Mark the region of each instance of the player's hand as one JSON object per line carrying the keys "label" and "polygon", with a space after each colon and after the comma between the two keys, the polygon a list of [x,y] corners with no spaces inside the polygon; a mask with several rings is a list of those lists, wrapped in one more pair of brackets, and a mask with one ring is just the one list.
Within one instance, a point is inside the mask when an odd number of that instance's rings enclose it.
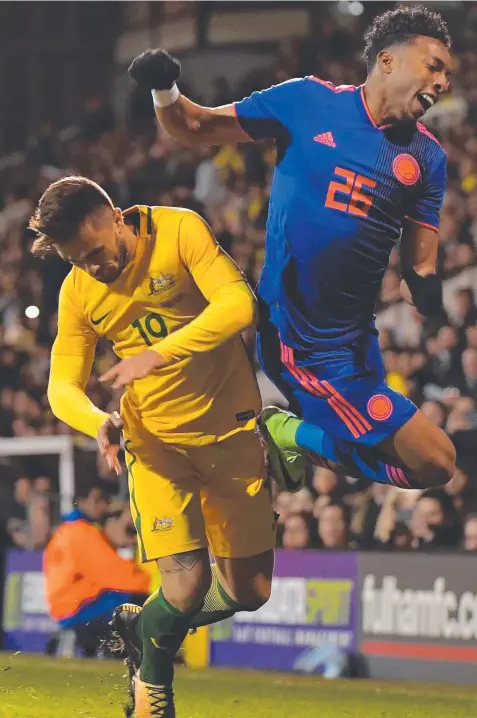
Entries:
{"label": "player's hand", "polygon": [[97,441],[100,453],[106,460],[108,467],[110,471],[115,471],[118,476],[123,472],[118,457],[118,453],[120,449],[121,428],[123,424],[118,412],[115,411],[103,421],[99,428],[97,436]]}
{"label": "player's hand", "polygon": [[134,81],[139,85],[150,90],[170,90],[181,74],[181,65],[179,61],[171,56],[166,50],[159,49],[147,50],[135,58],[128,69],[129,74]]}
{"label": "player's hand", "polygon": [[132,357],[122,360],[99,378],[99,381],[103,383],[111,383],[112,389],[117,389],[126,386],[136,380],[144,378],[154,369],[164,366],[165,362],[162,356],[154,351],[147,350]]}

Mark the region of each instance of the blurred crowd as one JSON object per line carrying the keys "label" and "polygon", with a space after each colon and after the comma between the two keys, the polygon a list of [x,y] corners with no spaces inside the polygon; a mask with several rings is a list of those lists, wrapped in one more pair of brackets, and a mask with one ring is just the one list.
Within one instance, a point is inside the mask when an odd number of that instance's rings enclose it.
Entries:
{"label": "blurred crowd", "polygon": [[[55,483],[47,476],[37,476],[33,478],[22,473],[17,464],[15,474],[10,466],[2,466],[0,477],[0,548],[13,548],[31,550],[45,548],[54,530],[61,522],[59,498]],[[85,493],[97,492],[101,499],[100,511],[93,518],[103,529],[108,541],[126,557],[133,558],[136,552],[136,532],[129,509],[128,503],[115,497],[115,490],[110,483],[94,476],[89,472],[84,472],[76,491],[76,497]]]}
{"label": "blurred crowd", "polygon": [[[425,122],[443,144],[448,156],[448,187],[441,219],[439,269],[445,280],[445,313],[426,321],[399,298],[399,250],[393,252],[378,306],[377,322],[390,385],[414,400],[432,421],[444,428],[457,445],[459,471],[447,488],[420,493],[367,484],[319,468],[311,475],[308,488],[293,496],[283,493],[276,496],[280,543],[287,549],[307,548],[388,547],[415,549],[432,546],[477,550],[477,306],[477,53],[474,46],[477,8],[472,3],[448,14],[456,55],[452,93],[429,112]],[[23,153],[0,164],[0,437],[29,437],[71,433],[51,415],[46,397],[50,347],[55,335],[57,293],[68,267],[55,258],[41,263],[28,253],[32,238],[26,227],[30,212],[49,182],[71,173],[81,173],[101,183],[120,207],[141,204],[181,206],[195,210],[206,218],[219,240],[255,287],[263,264],[265,229],[275,150],[273,142],[194,150],[181,148],[156,128],[150,98],[135,89],[131,93],[126,121],[118,122],[105,98],[92,97],[77,124],[63,131],[45,124],[31,140]],[[360,54],[363,28],[360,17],[347,26],[338,23],[326,16],[312,38],[284,41],[269,68],[258,68],[233,88],[224,77],[216,77],[213,97],[202,98],[184,82],[181,89],[192,98],[213,105],[223,104],[290,77],[314,74],[338,84],[360,84],[366,76]],[[12,546],[44,546],[56,518],[44,497],[58,492],[55,469],[43,477],[30,461],[30,467],[0,466],[0,489],[6,496],[0,512],[0,536]],[[116,360],[108,344],[100,342],[88,393],[94,404],[105,409],[117,408],[118,400],[96,378]],[[245,337],[251,358],[255,360],[253,332]],[[87,470],[107,478],[100,462]]]}

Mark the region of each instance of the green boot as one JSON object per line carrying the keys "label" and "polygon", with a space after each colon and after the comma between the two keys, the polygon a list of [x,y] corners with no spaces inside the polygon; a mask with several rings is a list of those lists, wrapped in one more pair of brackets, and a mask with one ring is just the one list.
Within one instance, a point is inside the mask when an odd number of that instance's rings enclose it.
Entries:
{"label": "green boot", "polygon": [[302,422],[294,414],[270,405],[262,410],[259,421],[260,432],[267,445],[269,472],[281,489],[290,492],[297,492],[306,485],[307,469],[310,463],[305,451],[297,444],[295,439],[297,428]]}

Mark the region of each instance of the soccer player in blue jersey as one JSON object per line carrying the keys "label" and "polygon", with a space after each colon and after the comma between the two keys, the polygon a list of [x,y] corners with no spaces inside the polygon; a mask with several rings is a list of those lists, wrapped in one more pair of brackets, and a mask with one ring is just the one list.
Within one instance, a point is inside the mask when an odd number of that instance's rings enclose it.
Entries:
{"label": "soccer player in blue jersey", "polygon": [[272,408],[265,411],[263,424],[267,432],[272,461],[284,480],[300,484],[305,450],[332,468],[342,467],[349,474],[405,488],[422,488],[445,484],[454,473],[455,451],[450,439],[424,416],[413,403],[387,386],[374,321],[375,305],[392,248],[400,242],[403,296],[425,316],[442,308],[442,287],[436,272],[439,214],[446,182],[446,155],[436,139],[418,121],[449,87],[451,39],[441,15],[418,5],[407,5],[377,16],[365,36],[366,81],[361,87],[338,86],[314,77],[297,78],[254,94],[235,104],[212,109],[196,105],[180,93],[175,83],[180,74],[180,63],[163,50],[149,50],[135,59],[128,71],[137,82],[151,90],[158,120],[178,142],[194,146],[275,138],[277,147],[277,164],[273,179],[266,236],[266,260],[258,291],[261,304],[258,349],[263,369],[288,398],[291,409],[299,418]]}

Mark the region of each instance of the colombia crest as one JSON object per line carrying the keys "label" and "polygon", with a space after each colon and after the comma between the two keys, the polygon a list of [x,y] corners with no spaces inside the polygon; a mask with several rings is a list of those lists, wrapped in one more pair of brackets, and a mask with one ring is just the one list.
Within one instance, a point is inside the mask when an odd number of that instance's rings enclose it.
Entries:
{"label": "colombia crest", "polygon": [[376,394],[369,399],[367,406],[368,414],[376,421],[384,421],[390,418],[393,412],[393,405],[389,397],[383,394]]}
{"label": "colombia crest", "polygon": [[411,154],[401,154],[396,156],[393,162],[393,172],[398,181],[405,185],[409,186],[414,184],[419,180],[421,173],[419,165],[416,159]]}

